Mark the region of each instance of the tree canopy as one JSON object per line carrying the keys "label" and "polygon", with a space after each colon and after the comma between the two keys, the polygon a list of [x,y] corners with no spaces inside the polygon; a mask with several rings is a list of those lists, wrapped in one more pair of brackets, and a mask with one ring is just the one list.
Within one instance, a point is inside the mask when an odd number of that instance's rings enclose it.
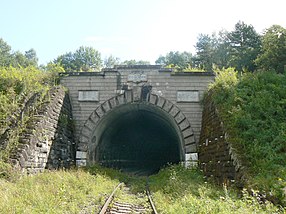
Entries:
{"label": "tree canopy", "polygon": [[55,64],[59,64],[61,66],[66,70],[64,71],[93,71],[100,70],[102,66],[102,62],[101,55],[98,51],[91,47],[86,47],[82,46],[74,52],[69,52],[60,56],[56,59],[54,61]]}
{"label": "tree canopy", "polygon": [[201,69],[209,71],[211,71],[214,62],[215,46],[215,39],[212,35],[212,37],[206,34],[201,34],[198,36],[198,40],[195,47],[196,47],[197,51],[196,62],[197,62],[196,66],[197,66]]}
{"label": "tree canopy", "polygon": [[[248,71],[253,72],[257,70],[272,70],[279,73],[285,72],[286,58],[286,29],[278,25],[274,25],[265,30],[262,35],[258,34],[252,25],[240,21],[235,24],[233,31],[222,30],[217,33],[207,34],[199,34],[195,45],[196,53],[175,51],[171,51],[164,55],[160,55],[155,62],[156,64],[175,69],[178,71],[188,71],[198,69],[208,71],[216,69],[230,68],[231,67],[240,72]],[[70,72],[79,71],[99,71],[102,67],[111,68],[117,65],[150,65],[149,61],[131,59],[122,62],[118,57],[111,55],[103,60],[101,57],[101,53],[92,47],[86,47],[82,46],[73,52],[68,52],[59,56],[49,64],[53,63],[58,68],[62,67],[66,71]],[[31,66],[38,67],[38,58],[36,52],[33,48],[23,53],[19,51],[13,51],[9,45],[0,37],[0,67],[26,67]],[[47,66],[39,66],[45,70]]]}
{"label": "tree canopy", "polygon": [[155,62],[156,64],[163,65],[169,67],[177,68],[179,70],[183,70],[188,68],[191,67],[192,63],[192,54],[188,52],[183,52],[175,51],[177,52],[172,51],[163,56],[161,55]]}
{"label": "tree canopy", "polygon": [[285,68],[284,67],[286,64],[286,29],[278,25],[274,25],[272,26],[266,30],[262,38],[262,51],[261,53],[256,60],[257,65],[262,69],[267,70],[274,70],[279,73],[283,73]]}
{"label": "tree canopy", "polygon": [[10,46],[1,38],[0,39],[0,66],[5,67],[11,66],[16,67],[25,67],[32,66],[37,67],[38,65],[38,60],[36,52],[34,49],[31,49],[25,52],[25,54],[24,54],[19,51],[17,51],[13,52]]}
{"label": "tree canopy", "polygon": [[227,36],[228,41],[226,41],[229,45],[230,62],[230,66],[235,68],[239,71],[246,70],[250,71],[254,71],[256,67],[254,61],[257,57],[260,51],[261,43],[260,37],[258,33],[257,33],[252,25],[248,25],[243,22],[238,22],[235,26],[235,27],[234,31],[229,32]]}
{"label": "tree canopy", "polygon": [[112,68],[116,65],[120,64],[120,59],[118,57],[114,57],[113,55],[108,56],[110,57],[105,58],[104,63],[104,67],[107,68]]}
{"label": "tree canopy", "polygon": [[215,66],[220,69],[224,68],[233,67],[238,71],[242,71],[245,70],[253,72],[256,68],[255,60],[260,52],[261,48],[261,36],[257,33],[252,25],[248,25],[243,22],[239,21],[235,26],[234,30],[229,32],[227,31],[220,31],[218,35],[214,34],[210,35],[204,34],[200,34],[197,41],[196,46],[196,57],[197,65],[201,68],[205,70],[211,70]]}
{"label": "tree canopy", "polygon": [[124,65],[150,65],[150,62],[149,61],[139,60],[138,61],[134,59],[130,60],[126,60],[122,63],[119,64]]}

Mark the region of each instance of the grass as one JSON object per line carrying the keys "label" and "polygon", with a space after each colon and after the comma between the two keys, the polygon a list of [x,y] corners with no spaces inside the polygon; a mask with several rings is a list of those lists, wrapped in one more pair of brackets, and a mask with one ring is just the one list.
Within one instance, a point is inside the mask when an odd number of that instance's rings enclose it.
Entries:
{"label": "grass", "polygon": [[[146,177],[138,177],[125,174],[115,170],[103,168],[99,166],[94,167],[83,169],[76,169],[68,171],[52,171],[32,176],[19,176],[0,179],[0,213],[55,213],[59,214],[64,213],[98,213],[101,207],[113,189],[118,183],[123,182],[130,188],[133,193],[138,195],[130,197],[123,188],[116,195],[124,202],[142,204],[146,203],[146,199],[142,196],[144,192],[145,188]],[[181,166],[172,166],[163,169],[156,175],[151,176],[149,179],[150,188],[154,201],[159,213],[221,213],[283,213],[282,208],[277,207],[267,202],[263,204],[259,204],[255,198],[246,194],[241,197],[234,190],[230,190],[216,186],[211,183],[206,181],[200,171],[193,169],[186,169]]]}
{"label": "grass", "polygon": [[239,76],[233,70],[229,69],[224,71],[220,71],[217,76],[216,81],[211,87],[212,93],[212,97],[217,107],[224,124],[226,130],[230,137],[230,142],[234,148],[238,151],[240,157],[247,163],[248,179],[247,184],[248,188],[258,190],[269,198],[275,202],[286,206],[286,194],[285,190],[286,186],[286,110],[286,74],[279,74],[271,72],[247,73]]}
{"label": "grass", "polygon": [[[42,100],[46,93],[54,84],[54,78],[55,74],[43,71],[31,66],[26,68],[0,67],[0,141],[0,160],[8,161],[10,154],[17,146],[19,137],[26,127],[27,123],[32,115],[40,105]],[[33,103],[33,107],[26,106],[26,104],[30,98],[34,97],[35,93],[39,95],[37,102]]]}
{"label": "grass", "polygon": [[167,213],[174,214],[172,213],[189,214],[193,213],[200,214],[217,213],[221,214],[238,213],[283,213],[283,209],[279,208],[268,202],[261,204],[257,201],[255,197],[250,196],[246,192],[241,196],[233,189],[228,189],[225,187],[219,187],[204,179],[202,174],[197,169],[186,169],[181,166],[171,166],[162,170],[158,174],[151,177],[150,180],[150,187],[157,210],[160,213]]}
{"label": "grass", "polygon": [[20,178],[13,182],[2,179],[0,179],[0,213],[47,213],[78,213],[83,210],[94,213],[98,213],[102,204],[104,204],[107,196],[112,192],[114,187],[118,184],[118,180],[113,180],[102,175],[92,175],[82,170],[74,170],[70,171],[60,171],[48,172],[32,176],[25,176]]}

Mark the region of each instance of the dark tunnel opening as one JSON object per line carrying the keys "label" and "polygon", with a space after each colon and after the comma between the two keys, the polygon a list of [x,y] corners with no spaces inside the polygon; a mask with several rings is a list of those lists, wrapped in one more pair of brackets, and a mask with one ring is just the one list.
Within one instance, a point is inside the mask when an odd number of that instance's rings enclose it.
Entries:
{"label": "dark tunnel opening", "polygon": [[182,159],[181,137],[172,120],[163,110],[140,104],[130,104],[114,110],[107,115],[99,130],[97,136],[99,137],[96,152],[96,160],[104,166],[119,169],[122,171],[138,175],[148,175],[156,173],[163,167],[169,164],[174,164],[179,163]]}

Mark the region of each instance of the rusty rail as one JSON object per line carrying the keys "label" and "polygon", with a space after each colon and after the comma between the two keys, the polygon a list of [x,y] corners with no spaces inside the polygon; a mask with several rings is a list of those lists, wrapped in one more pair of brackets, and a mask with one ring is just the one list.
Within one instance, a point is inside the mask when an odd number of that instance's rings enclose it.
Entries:
{"label": "rusty rail", "polygon": [[[108,209],[108,208],[114,197],[115,192],[116,192],[121,185],[123,185],[123,183],[119,183],[115,188],[111,194],[106,201],[99,214],[103,214],[107,213]],[[146,194],[148,198],[148,200],[151,206],[152,212],[154,214],[158,214],[158,212],[157,212],[153,201],[151,196],[148,183],[148,178],[146,181]]]}
{"label": "rusty rail", "polygon": [[105,203],[100,212],[100,214],[102,214],[106,213],[108,207],[110,203],[111,202],[114,195],[117,190],[123,183],[119,183],[115,188]]}

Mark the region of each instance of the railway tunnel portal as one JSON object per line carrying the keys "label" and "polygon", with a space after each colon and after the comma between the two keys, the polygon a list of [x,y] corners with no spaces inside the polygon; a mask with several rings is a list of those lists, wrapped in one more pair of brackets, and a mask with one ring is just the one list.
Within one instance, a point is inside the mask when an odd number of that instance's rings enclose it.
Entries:
{"label": "railway tunnel portal", "polygon": [[168,163],[176,163],[183,162],[194,165],[197,161],[197,145],[200,132],[202,109],[200,102],[203,94],[209,83],[213,81],[214,77],[212,73],[191,72],[185,73],[175,73],[170,69],[163,69],[159,66],[123,66],[110,69],[105,69],[101,72],[77,73],[69,73],[61,76],[61,83],[68,88],[71,101],[77,141],[76,165],[91,165],[96,163],[134,173],[152,174]]}

